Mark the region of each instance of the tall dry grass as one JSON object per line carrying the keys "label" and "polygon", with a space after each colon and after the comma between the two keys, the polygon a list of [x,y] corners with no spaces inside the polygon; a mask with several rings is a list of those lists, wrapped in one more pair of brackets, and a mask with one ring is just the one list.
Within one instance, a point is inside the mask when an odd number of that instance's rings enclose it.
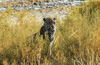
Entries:
{"label": "tall dry grass", "polygon": [[[49,43],[47,37],[45,41],[40,37],[37,36],[36,40],[33,42],[28,44],[26,40],[27,40],[27,36],[28,37],[37,32],[38,32],[43,23],[42,24],[38,22],[35,20],[35,16],[33,17],[29,15],[24,15],[28,12],[31,12],[29,11],[25,11],[19,12],[11,10],[10,8],[6,11],[5,12],[3,11],[0,12],[0,64],[3,65],[26,65],[35,65],[39,64],[44,65],[82,65],[99,65],[100,63],[100,24],[100,5],[100,1],[90,1],[89,3],[85,3],[81,5],[81,9],[80,7],[75,7],[69,8],[68,13],[69,14],[65,16],[67,17],[61,23],[58,18],[56,22],[57,28],[57,30],[55,34],[55,39],[52,48],[52,55],[51,53],[52,58],[49,57],[48,51],[49,47]],[[14,21],[11,20],[11,14],[14,13],[15,13],[16,16],[18,16],[17,24],[16,24],[12,26],[9,24]]]}

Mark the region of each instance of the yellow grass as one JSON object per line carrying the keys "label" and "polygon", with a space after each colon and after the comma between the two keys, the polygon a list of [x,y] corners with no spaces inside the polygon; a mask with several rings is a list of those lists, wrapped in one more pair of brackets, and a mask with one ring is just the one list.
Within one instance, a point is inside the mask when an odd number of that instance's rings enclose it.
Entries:
{"label": "yellow grass", "polygon": [[[58,18],[56,22],[57,28],[57,30],[55,34],[55,39],[52,48],[52,55],[51,53],[52,58],[51,59],[48,53],[49,53],[49,43],[48,39],[44,40],[40,37],[37,36],[35,41],[32,41],[34,42],[28,44],[27,39],[28,37],[37,32],[38,32],[43,23],[42,24],[36,21],[36,18],[28,14],[27,12],[31,12],[27,10],[25,11],[14,11],[10,8],[6,11],[5,12],[3,11],[0,12],[0,65],[32,65],[32,64],[36,65],[37,63],[41,65],[80,65],[99,65],[100,63],[100,14],[100,1],[91,1],[91,2],[84,4],[83,3],[81,8],[77,7],[75,7],[69,8],[68,15],[66,15],[66,17],[61,24]],[[15,13],[14,16],[18,17],[17,24],[13,25],[9,24],[12,22],[11,17],[12,13]]]}

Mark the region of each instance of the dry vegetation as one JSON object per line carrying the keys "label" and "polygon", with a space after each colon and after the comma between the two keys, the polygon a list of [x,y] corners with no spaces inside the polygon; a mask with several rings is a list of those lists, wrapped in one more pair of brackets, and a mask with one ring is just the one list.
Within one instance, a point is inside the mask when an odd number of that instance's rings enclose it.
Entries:
{"label": "dry vegetation", "polygon": [[[52,57],[51,59],[48,55],[48,46],[49,44],[48,39],[44,41],[43,40],[41,37],[36,37],[38,38],[34,42],[27,45],[27,43],[26,39],[33,34],[38,31],[42,25],[42,24],[36,21],[36,16],[33,17],[29,15],[26,16],[29,18],[25,18],[28,11],[23,11],[19,12],[11,10],[10,8],[6,11],[1,11],[0,14],[0,65],[34,65],[32,64],[37,65],[37,63],[43,65],[82,65],[99,65],[100,63],[100,24],[100,1],[92,1],[83,5],[85,6],[80,7],[82,8],[76,7],[69,8],[68,15],[66,15],[66,17],[63,21],[63,23],[60,22],[58,18],[56,22],[57,28],[57,30],[55,34],[55,39],[52,48]],[[17,21],[17,24],[13,26],[10,25],[10,23],[14,21],[11,20],[11,15],[12,13],[16,13],[14,14],[19,17]]]}

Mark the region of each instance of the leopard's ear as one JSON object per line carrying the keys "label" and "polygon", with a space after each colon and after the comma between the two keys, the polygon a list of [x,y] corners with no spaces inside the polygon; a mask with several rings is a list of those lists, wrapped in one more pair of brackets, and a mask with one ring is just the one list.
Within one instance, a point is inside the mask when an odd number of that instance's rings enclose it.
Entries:
{"label": "leopard's ear", "polygon": [[55,18],[53,18],[53,20],[58,20]]}
{"label": "leopard's ear", "polygon": [[46,20],[46,18],[43,18],[44,23]]}

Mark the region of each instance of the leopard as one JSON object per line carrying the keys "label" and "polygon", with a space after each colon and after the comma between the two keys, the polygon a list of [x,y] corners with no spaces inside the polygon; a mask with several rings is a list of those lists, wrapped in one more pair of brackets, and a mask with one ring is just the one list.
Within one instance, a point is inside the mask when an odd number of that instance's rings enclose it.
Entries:
{"label": "leopard", "polygon": [[[54,36],[54,35],[56,31],[56,21],[55,23],[56,19],[57,18],[43,18],[44,23],[42,27],[41,26],[39,33],[40,31],[40,36],[43,36],[43,39],[45,39],[45,32],[49,32],[47,33],[50,43],[52,43],[55,37]],[[35,33],[34,35],[34,39],[36,37],[37,33]],[[52,44],[49,45],[52,46]]]}
{"label": "leopard", "polygon": [[[41,50],[42,53],[41,53],[41,58],[44,58],[46,54],[48,56],[49,59],[51,57],[52,58],[52,51],[51,51],[51,48],[52,48],[53,42],[55,38],[55,32],[56,32],[56,18],[45,17],[45,18],[43,18],[43,25],[40,27],[40,30],[34,34],[28,37],[27,39],[30,39],[31,38],[31,40],[27,41],[27,45],[30,46],[32,48],[29,52],[31,52],[33,48],[34,49],[36,44],[38,44],[35,42],[36,38],[40,37],[40,38],[43,38],[43,41],[45,41],[48,38],[48,41],[46,43],[47,44],[47,47],[45,51],[44,50]],[[45,47],[43,49],[45,49]],[[48,36],[48,37],[45,37]],[[48,41],[50,41],[48,42]],[[45,46],[45,44],[44,45]],[[34,44],[33,44],[34,43]],[[49,44],[48,43],[49,43]],[[45,52],[46,51],[46,52]]]}
{"label": "leopard", "polygon": [[49,39],[50,45],[48,46],[52,47],[52,44],[55,38],[55,35],[54,37],[56,30],[56,18],[52,18],[48,17],[47,18],[43,18],[43,24],[40,29],[38,33],[37,31],[36,33],[32,35],[27,38],[28,39],[32,38],[32,41],[29,41],[32,43],[34,38],[35,40],[37,36],[42,37],[43,37],[43,40],[47,39],[46,38],[46,34],[48,37],[48,41]]}

